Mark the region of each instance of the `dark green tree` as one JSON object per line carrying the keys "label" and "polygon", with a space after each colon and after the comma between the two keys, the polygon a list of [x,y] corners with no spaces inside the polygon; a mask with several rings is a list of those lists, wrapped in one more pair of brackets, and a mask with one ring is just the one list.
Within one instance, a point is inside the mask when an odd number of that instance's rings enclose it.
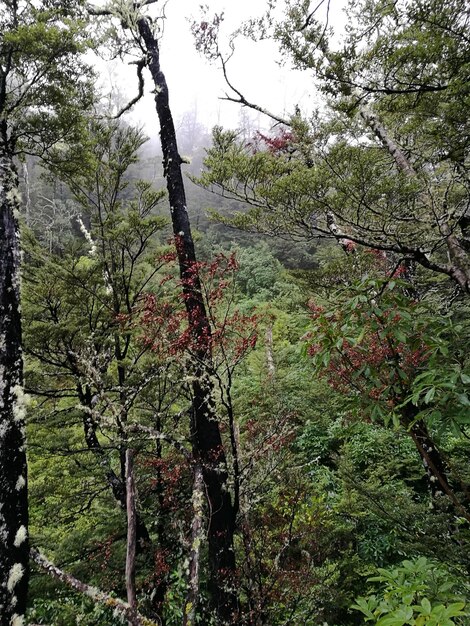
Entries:
{"label": "dark green tree", "polygon": [[[138,322],[142,300],[147,292],[155,288],[156,276],[166,262],[158,259],[159,233],[167,223],[158,213],[158,207],[166,192],[154,190],[151,184],[132,177],[131,168],[138,160],[138,152],[145,141],[141,131],[115,122],[105,123],[91,122],[88,134],[83,134],[80,144],[70,149],[69,158],[54,163],[54,175],[60,176],[74,200],[75,218],[80,235],[63,250],[55,254],[44,250],[35,240],[28,246],[25,279],[25,348],[28,359],[27,379],[28,390],[44,404],[38,413],[52,425],[58,410],[72,431],[79,415],[85,444],[95,459],[89,473],[97,472],[121,509],[126,512],[126,458],[129,448],[128,422],[142,422],[141,413],[158,413],[160,404],[169,401],[161,390],[166,387],[167,367],[156,358],[148,358],[149,348],[142,340]],[[153,558],[151,536],[141,514],[138,510],[135,516],[135,547],[137,554]],[[153,594],[155,610],[160,611],[166,585],[161,585]],[[99,432],[107,432],[108,446],[103,445]],[[157,533],[162,536],[162,524],[160,520]],[[157,417],[157,430],[162,429]]]}

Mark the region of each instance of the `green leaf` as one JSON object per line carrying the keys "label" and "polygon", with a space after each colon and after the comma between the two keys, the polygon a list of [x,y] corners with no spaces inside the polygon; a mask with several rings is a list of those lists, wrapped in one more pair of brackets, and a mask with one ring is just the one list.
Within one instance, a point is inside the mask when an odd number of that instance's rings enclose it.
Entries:
{"label": "green leaf", "polygon": [[436,387],[431,387],[427,392],[425,395],[424,400],[425,404],[429,404],[434,398],[436,389],[434,388]]}
{"label": "green leaf", "polygon": [[[430,601],[426,598],[421,599],[421,603],[422,613],[427,615],[431,613],[431,605]],[[416,610],[419,610],[420,608],[421,607],[416,607]]]}
{"label": "green leaf", "polygon": [[466,407],[470,406],[470,400],[467,395],[468,394],[463,393],[462,394],[458,394],[458,398],[459,402],[462,406],[466,406]]}
{"label": "green leaf", "polygon": [[410,621],[413,617],[413,611],[412,607],[401,607],[388,616],[385,616],[377,621],[376,626],[403,626],[406,624],[410,623]]}

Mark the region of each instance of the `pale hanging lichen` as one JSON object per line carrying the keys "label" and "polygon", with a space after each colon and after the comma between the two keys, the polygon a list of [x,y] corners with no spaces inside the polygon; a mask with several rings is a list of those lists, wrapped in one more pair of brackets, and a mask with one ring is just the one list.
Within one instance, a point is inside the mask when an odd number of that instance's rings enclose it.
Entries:
{"label": "pale hanging lichen", "polygon": [[77,219],[80,229],[90,246],[90,256],[92,257],[96,256],[97,252],[97,247],[90,233],[87,229],[83,221],[79,215]]}
{"label": "pale hanging lichen", "polygon": [[22,200],[21,192],[17,186],[15,186],[7,192],[5,197],[7,201],[15,205],[17,205],[21,204]]}

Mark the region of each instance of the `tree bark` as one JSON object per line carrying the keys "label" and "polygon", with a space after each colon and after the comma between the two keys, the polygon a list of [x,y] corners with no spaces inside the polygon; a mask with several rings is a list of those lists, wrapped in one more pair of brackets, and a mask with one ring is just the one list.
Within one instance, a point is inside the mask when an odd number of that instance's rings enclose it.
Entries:
{"label": "tree bark", "polygon": [[201,466],[197,465],[194,468],[193,492],[192,496],[193,516],[191,531],[191,549],[189,559],[189,572],[188,587],[183,616],[183,626],[194,626],[195,622],[199,595],[200,567],[200,551],[204,533],[203,522],[203,510],[204,488],[203,474]]}
{"label": "tree bark", "polygon": [[[444,495],[450,500],[456,513],[464,517],[470,522],[470,513],[466,506],[458,499],[448,477],[448,473],[446,464],[438,448],[430,435],[426,425],[423,420],[415,420],[419,410],[412,405],[407,405],[404,410],[404,421],[416,446],[426,472],[429,488],[433,499]],[[466,487],[461,485],[466,491]]]}
{"label": "tree bark", "polygon": [[[127,448],[126,453],[126,497],[127,519],[127,542],[126,557],[125,578],[128,603],[135,616],[137,609],[137,600],[135,582],[136,535],[136,499],[133,458],[134,454],[132,449]],[[129,621],[129,626],[132,626],[132,621]]]}
{"label": "tree bark", "polygon": [[18,178],[12,159],[4,142],[0,138],[0,626],[20,626],[26,609],[29,572],[28,511],[27,496],[27,473],[25,443],[25,398],[22,385],[23,381],[22,336],[20,309],[20,254],[17,215],[19,203]]}
{"label": "tree bark", "polygon": [[238,602],[235,588],[236,574],[233,540],[235,528],[235,513],[227,485],[228,476],[226,459],[214,403],[213,384],[209,376],[211,356],[211,329],[203,299],[197,267],[197,262],[187,209],[186,198],[181,168],[182,160],[178,151],[175,128],[169,103],[169,95],[165,77],[160,67],[158,40],[153,35],[149,19],[144,17],[137,20],[138,29],[147,53],[147,66],[154,82],[156,109],[160,124],[160,135],[163,154],[163,164],[169,197],[171,216],[177,251],[184,299],[194,346],[194,354],[192,391],[193,395],[191,425],[194,458],[202,467],[209,512],[208,546],[209,550],[209,589],[213,607],[220,625],[237,622]]}

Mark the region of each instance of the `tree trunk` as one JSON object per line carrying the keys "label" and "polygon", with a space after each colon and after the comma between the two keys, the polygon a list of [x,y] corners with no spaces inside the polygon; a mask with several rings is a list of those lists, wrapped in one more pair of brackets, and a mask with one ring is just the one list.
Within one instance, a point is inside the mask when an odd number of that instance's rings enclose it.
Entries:
{"label": "tree trunk", "polygon": [[191,549],[189,559],[189,574],[188,587],[183,615],[183,626],[195,626],[195,621],[199,595],[200,567],[200,561],[201,545],[204,531],[203,524],[203,509],[204,487],[202,468],[197,464],[194,469],[193,491],[192,495],[193,517],[191,531]]}
{"label": "tree trunk", "polygon": [[[93,397],[90,389],[86,384],[84,388],[79,382],[77,385],[77,393],[80,403],[84,408],[82,419],[83,423],[85,440],[88,447],[97,457],[101,459],[100,464],[104,469],[107,483],[111,490],[115,499],[122,510],[126,510],[126,484],[114,471],[111,467],[107,456],[101,445],[96,433],[97,424],[93,416]],[[137,554],[142,553],[151,543],[149,532],[144,521],[139,513],[136,513],[136,526]],[[80,373],[76,363],[76,359],[73,361],[70,357],[75,377],[79,378]]]}
{"label": "tree trunk", "polygon": [[147,62],[155,87],[155,102],[160,125],[160,135],[163,154],[164,175],[167,182],[172,223],[177,251],[184,298],[190,328],[195,349],[192,390],[193,396],[191,425],[194,458],[202,465],[209,510],[208,544],[209,550],[209,589],[212,603],[220,625],[237,622],[238,604],[235,583],[236,574],[233,541],[235,526],[235,513],[227,485],[227,464],[213,398],[213,385],[209,377],[211,354],[211,330],[202,295],[194,247],[187,210],[185,191],[181,169],[182,160],[178,151],[175,128],[169,104],[168,86],[160,65],[158,42],[152,32],[149,20],[145,17],[138,20],[138,28],[147,52]]}
{"label": "tree trunk", "polygon": [[[431,437],[424,421],[415,419],[419,411],[418,408],[408,404],[405,408],[404,418],[405,426],[409,428],[409,431],[419,453],[426,472],[430,491],[433,498],[445,495],[450,500],[456,513],[470,521],[470,514],[466,506],[458,499],[452,486],[448,479],[448,475],[446,464],[438,448]],[[466,486],[461,485],[466,492]]]}
{"label": "tree trunk", "polygon": [[23,369],[20,306],[20,257],[18,224],[16,215],[19,203],[18,180],[14,165],[4,145],[0,144],[0,378],[0,626],[20,626],[25,612],[29,573],[28,509],[27,502],[27,473],[25,443],[25,397],[23,391]]}
{"label": "tree trunk", "polygon": [[126,557],[125,578],[128,603],[133,613],[134,620],[129,622],[129,626],[135,621],[137,606],[137,601],[135,581],[136,536],[136,498],[134,474],[133,451],[127,447],[126,454],[126,491],[127,525],[127,542]]}

